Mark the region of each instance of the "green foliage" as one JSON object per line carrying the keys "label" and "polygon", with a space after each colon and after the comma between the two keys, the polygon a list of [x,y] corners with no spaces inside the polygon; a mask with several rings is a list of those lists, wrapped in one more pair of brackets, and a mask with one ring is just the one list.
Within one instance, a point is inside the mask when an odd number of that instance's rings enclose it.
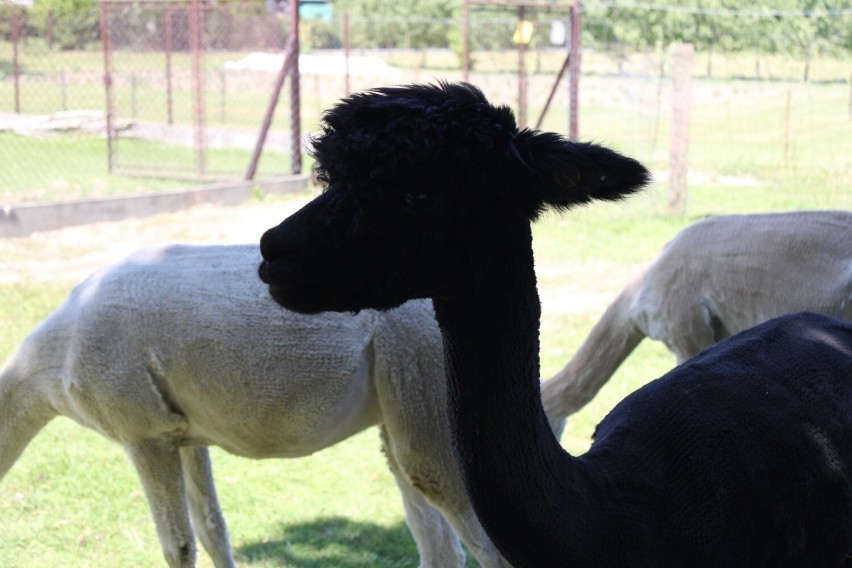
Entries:
{"label": "green foliage", "polygon": [[[40,35],[39,29],[36,25],[36,19],[32,17],[31,12],[20,6],[13,4],[0,2],[0,40],[11,42],[15,33],[13,21],[17,20],[17,35],[20,41],[26,41],[26,38]],[[6,62],[0,59],[0,66]]]}
{"label": "green foliage", "polygon": [[818,55],[838,55],[852,51],[852,3],[848,0],[833,2],[829,0],[759,0],[744,5],[740,0],[702,0],[696,4],[695,0],[669,0],[653,9],[629,3],[619,6],[603,0],[588,0],[583,3],[584,28],[588,38],[599,43],[623,43],[635,46],[666,46],[674,42],[686,42],[694,44],[697,50],[727,52],[749,50],[767,53],[782,53],[793,56],[808,58]]}
{"label": "green foliage", "polygon": [[[852,4],[849,0],[761,0],[745,5],[739,0],[686,0],[670,0],[652,7],[646,4],[625,2],[623,6],[604,0],[587,0],[582,3],[584,41],[591,44],[623,44],[635,47],[658,47],[663,49],[673,42],[693,43],[698,50],[722,52],[747,50],[768,53],[779,53],[807,59],[819,55],[842,55],[852,51]],[[445,0],[421,0],[407,3],[388,0],[341,0],[335,4],[335,17],[340,19],[343,11],[348,9],[352,17],[352,44],[368,48],[397,47],[407,48],[436,47],[451,47],[459,54],[461,50],[460,24],[462,3]],[[476,49],[510,48],[516,13],[512,8],[487,8],[474,6],[471,11],[470,44]],[[565,17],[564,11],[529,10],[527,17],[544,21]]]}
{"label": "green foliage", "polygon": [[98,43],[100,38],[98,5],[96,0],[39,0],[35,5],[32,13],[39,35],[46,38],[51,37],[53,46],[63,50],[82,49]]}
{"label": "green foliage", "polygon": [[[56,307],[67,292],[67,286],[56,284],[39,284],[30,283],[15,285],[0,285],[0,362],[5,361],[12,353],[17,344],[51,311]],[[4,258],[3,262],[15,262],[15,258]],[[13,310],[14,317],[9,316],[7,310]]]}
{"label": "green foliage", "polygon": [[[808,60],[819,55],[843,56],[852,52],[852,0],[761,0],[745,5],[739,0],[668,0],[664,4],[652,6],[626,2],[622,5],[602,0],[585,0],[582,5],[584,42],[588,45],[607,44],[665,48],[673,42],[691,42],[699,51],[724,52],[749,50],[764,53],[780,53]],[[461,52],[461,3],[457,0],[414,0],[410,2],[391,0],[338,0],[334,5],[334,22],[312,20],[304,22],[305,40],[309,48],[338,48],[343,44],[342,21],[344,11],[350,11],[351,44],[363,48],[403,48],[450,47],[457,53]],[[21,15],[22,35],[47,37],[50,20],[53,44],[62,49],[77,49],[96,43],[99,38],[97,0],[38,0],[30,12],[5,4],[0,5],[0,37],[11,38],[11,11],[16,10]],[[471,12],[470,42],[474,49],[512,48],[511,35],[516,15],[512,8],[486,8],[474,6]],[[208,37],[231,46],[240,39],[259,34],[271,38],[281,36],[281,30],[257,30],[258,21],[246,28],[237,20],[215,9],[207,17]],[[122,36],[143,43],[158,27],[162,19],[162,9],[140,10],[130,4],[117,10],[132,11],[123,22],[126,27]],[[565,17],[565,11],[530,10],[528,18],[546,21]],[[183,18],[186,13],[176,12],[174,17]],[[175,44],[175,50],[187,47]],[[252,9],[262,10],[262,3]]]}
{"label": "green foliage", "polygon": [[335,3],[335,18],[341,18],[344,10],[350,11],[352,41],[353,45],[369,48],[399,47],[404,48],[445,47],[449,46],[448,33],[452,26],[448,20],[460,14],[460,3],[455,0],[413,0],[409,2],[401,2],[393,0],[341,0]]}
{"label": "green foliage", "polygon": [[337,49],[341,48],[343,44],[342,39],[337,32],[337,28],[334,24],[320,20],[307,22],[303,21],[300,30],[301,50],[306,50],[310,48],[317,49]]}

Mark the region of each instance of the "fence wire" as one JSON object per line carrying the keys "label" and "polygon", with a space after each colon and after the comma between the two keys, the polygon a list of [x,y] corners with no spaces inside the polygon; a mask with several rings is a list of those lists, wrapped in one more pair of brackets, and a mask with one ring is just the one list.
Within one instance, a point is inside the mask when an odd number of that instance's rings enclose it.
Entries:
{"label": "fence wire", "polygon": [[[259,5],[206,4],[199,30],[200,63],[193,63],[191,18],[179,2],[105,2],[112,52],[112,80],[119,137],[114,154],[116,173],[141,171],[164,178],[154,181],[107,173],[107,151],[98,120],[106,107],[102,45],[87,23],[78,42],[48,38],[45,25],[19,8],[19,17],[26,21],[15,38],[6,25],[0,35],[0,202],[56,198],[175,186],[174,177],[228,177],[244,172],[280,63],[287,30],[286,18]],[[771,47],[791,38],[797,25],[762,34],[759,16],[746,12],[724,15],[728,31],[712,30],[703,13],[668,12],[650,4],[590,4],[583,12],[579,137],[607,143],[650,163],[664,180],[668,154],[672,92],[670,41],[696,41],[689,137],[691,178],[703,183],[749,185],[776,171],[801,171],[816,167],[834,174],[838,186],[852,184],[852,70],[849,66],[851,15],[846,12],[831,14],[831,29],[810,50],[784,51]],[[462,78],[463,26],[458,13],[441,19],[354,13],[348,18],[338,9],[330,19],[303,19],[301,26],[301,119],[306,133],[316,128],[322,112],[347,93],[382,85]],[[471,7],[470,78],[493,100],[510,106],[534,127],[568,53],[568,5],[563,9],[528,9],[524,15],[531,32],[522,60],[516,40],[520,27],[516,8]],[[273,175],[288,172],[288,110],[283,96],[261,164],[261,174]],[[568,133],[567,77],[558,84],[541,128]],[[639,10],[660,12],[654,25],[663,30],[654,42],[630,26]],[[201,111],[206,130],[201,141],[205,154],[199,157],[195,121]],[[521,65],[527,84],[526,98],[519,93]],[[775,18],[805,18],[792,12]],[[201,87],[196,99],[192,93],[194,83]],[[39,120],[54,123],[40,130]],[[80,125],[59,127],[63,120]],[[97,14],[82,19],[97,22]]]}
{"label": "fence wire", "polygon": [[[252,53],[270,63],[270,69],[281,64],[280,52],[286,39],[286,24],[266,11],[262,5],[203,4],[196,2],[155,2],[139,4],[116,0],[108,0],[101,3],[105,51],[112,95],[109,101],[118,134],[110,145],[113,172],[153,176],[164,175],[202,179],[240,178],[244,173],[272,90],[274,75],[256,70],[244,64]],[[291,152],[286,138],[274,134],[267,140],[265,164],[268,168],[271,161],[286,172],[285,156]],[[279,110],[283,127],[287,127],[287,116],[283,105]]]}

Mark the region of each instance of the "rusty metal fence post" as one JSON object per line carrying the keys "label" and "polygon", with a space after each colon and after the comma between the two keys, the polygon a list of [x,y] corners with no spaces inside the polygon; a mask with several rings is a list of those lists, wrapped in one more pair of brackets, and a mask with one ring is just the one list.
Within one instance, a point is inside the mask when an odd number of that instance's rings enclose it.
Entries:
{"label": "rusty metal fence post", "polygon": [[285,47],[285,56],[277,77],[258,136],[254,149],[245,177],[246,180],[253,180],[255,176],[264,145],[267,137],[284,83],[288,75],[291,75],[291,70],[294,59],[298,56],[293,46],[293,38],[291,37],[288,41]]}
{"label": "rusty metal fence post", "polygon": [[290,0],[290,30],[292,61],[290,71],[290,97],[291,159],[291,174],[301,174],[301,131],[300,108],[300,81],[299,58],[300,46],[299,33],[299,2],[295,0]]}

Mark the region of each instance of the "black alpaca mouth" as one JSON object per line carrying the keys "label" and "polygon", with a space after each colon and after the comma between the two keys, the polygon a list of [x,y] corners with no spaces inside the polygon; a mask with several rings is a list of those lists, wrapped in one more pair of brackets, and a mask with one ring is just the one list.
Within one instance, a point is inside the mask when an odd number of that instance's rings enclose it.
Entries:
{"label": "black alpaca mouth", "polygon": [[288,280],[280,278],[280,275],[274,275],[272,265],[269,261],[263,260],[258,267],[258,276],[262,282],[266,284],[270,295],[276,303],[285,308],[302,313],[315,313],[317,310],[306,312],[295,307],[301,303],[294,301],[292,294],[293,286],[284,283]]}
{"label": "black alpaca mouth", "polygon": [[266,284],[270,284],[268,273],[269,271],[269,267],[268,262],[264,260],[260,264],[258,268],[258,275],[261,281]]}
{"label": "black alpaca mouth", "polygon": [[[284,273],[285,268],[279,261],[271,262],[263,260],[258,268],[258,275],[261,281],[267,285],[269,294],[276,303],[288,310],[303,314],[315,314],[327,311],[335,311],[339,312],[356,311],[346,303],[341,301],[338,297],[340,293],[334,286],[330,287],[319,282],[305,282],[298,278],[299,270],[291,270],[288,274]],[[294,267],[285,265],[289,269]]]}
{"label": "black alpaca mouth", "polygon": [[328,306],[320,304],[316,294],[301,287],[301,289],[279,284],[268,284],[268,291],[273,300],[282,307],[290,311],[302,314],[311,315],[330,310]]}

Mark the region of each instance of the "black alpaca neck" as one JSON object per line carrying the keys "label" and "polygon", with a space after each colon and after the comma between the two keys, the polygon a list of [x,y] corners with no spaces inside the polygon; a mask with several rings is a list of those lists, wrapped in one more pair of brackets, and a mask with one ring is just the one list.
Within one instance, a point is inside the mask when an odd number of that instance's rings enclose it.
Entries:
{"label": "black alpaca neck", "polygon": [[[434,300],[436,317],[443,333],[449,396],[449,414],[457,451],[470,497],[483,525],[495,541],[502,544],[501,551],[513,565],[522,566],[521,558],[535,566],[547,566],[555,558],[563,566],[569,557],[564,549],[569,536],[553,529],[554,518],[564,522],[568,511],[581,505],[572,496],[575,468],[570,467],[571,458],[554,438],[541,404],[539,381],[539,339],[540,307],[533,264],[532,239],[529,223],[520,222],[502,232],[504,254],[495,258],[477,290],[461,298]],[[548,540],[547,535],[556,535],[560,537]]]}
{"label": "black alpaca neck", "polygon": [[[846,464],[852,464],[847,435],[851,431],[850,332],[830,329],[826,323],[775,320],[717,346],[632,395],[599,425],[594,447],[582,457],[570,457],[552,435],[540,399],[538,351],[540,316],[529,225],[516,224],[489,236],[502,254],[492,258],[476,289],[461,297],[433,299],[436,318],[443,333],[451,431],[466,488],[481,524],[505,558],[516,568],[563,566],[572,568],[773,566],[778,568],[835,567],[850,550],[852,499]],[[813,467],[775,468],[775,463],[809,464]]]}

